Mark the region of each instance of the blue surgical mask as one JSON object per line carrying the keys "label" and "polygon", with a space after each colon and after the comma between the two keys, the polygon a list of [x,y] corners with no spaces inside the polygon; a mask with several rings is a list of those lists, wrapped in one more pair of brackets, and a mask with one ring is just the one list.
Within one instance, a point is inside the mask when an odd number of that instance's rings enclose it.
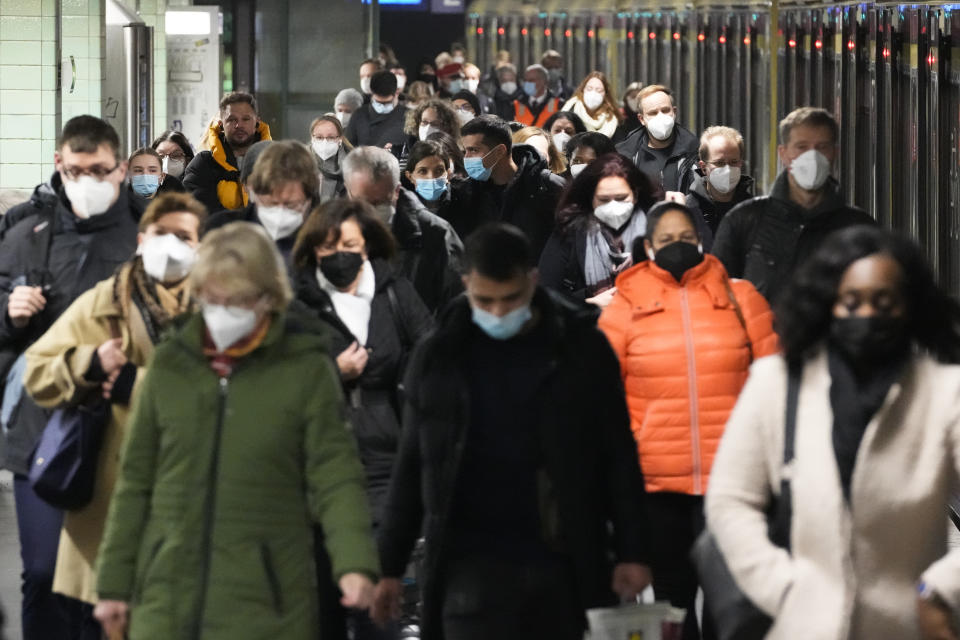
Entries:
{"label": "blue surgical mask", "polygon": [[537,93],[536,84],[533,82],[523,82],[523,89],[526,94],[531,97],[535,97]]}
{"label": "blue surgical mask", "polygon": [[454,79],[450,81],[448,89],[449,93],[453,94],[457,93],[462,90],[463,86],[462,84],[462,80],[458,79]]}
{"label": "blue surgical mask", "polygon": [[441,177],[434,179],[418,179],[416,182],[416,192],[425,199],[429,201],[434,201],[440,198],[447,189],[447,182],[446,177]]}
{"label": "blue surgical mask", "polygon": [[475,180],[482,181],[487,181],[492,173],[492,167],[488,168],[483,165],[483,160],[489,153],[482,157],[468,157],[464,158],[464,167],[469,177]]}
{"label": "blue surgical mask", "polygon": [[139,195],[145,197],[151,197],[157,192],[160,183],[158,175],[146,174],[140,174],[131,176],[131,184],[134,191]]}
{"label": "blue surgical mask", "polygon": [[528,321],[532,318],[532,314],[529,303],[508,313],[502,317],[472,306],[472,320],[482,331],[495,340],[507,340],[517,335]]}
{"label": "blue surgical mask", "polygon": [[371,100],[371,105],[375,112],[382,115],[389,114],[394,110],[395,104],[391,102],[386,104],[378,102],[376,99]]}

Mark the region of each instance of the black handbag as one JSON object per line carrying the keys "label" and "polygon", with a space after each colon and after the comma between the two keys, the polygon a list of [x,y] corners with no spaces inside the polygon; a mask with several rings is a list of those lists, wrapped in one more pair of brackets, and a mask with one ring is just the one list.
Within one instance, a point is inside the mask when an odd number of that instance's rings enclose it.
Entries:
{"label": "black handbag", "polygon": [[[763,640],[773,623],[773,619],[758,608],[739,588],[711,532],[707,528],[694,544],[691,557],[697,569],[704,594],[704,599],[720,640]],[[768,510],[768,536],[774,544],[789,551],[792,516],[792,505],[790,479],[785,477],[781,479],[780,496],[772,496]],[[797,408],[800,382],[800,370],[791,366],[788,373],[784,442],[784,467],[794,459]]]}
{"label": "black handbag", "polygon": [[[28,476],[31,487],[42,500],[59,509],[68,510],[80,509],[89,503],[93,496],[99,457],[105,428],[111,416],[111,403],[99,396],[90,405],[81,404],[55,410],[46,425],[33,456]],[[116,320],[110,317],[111,334],[114,339],[120,336]]]}

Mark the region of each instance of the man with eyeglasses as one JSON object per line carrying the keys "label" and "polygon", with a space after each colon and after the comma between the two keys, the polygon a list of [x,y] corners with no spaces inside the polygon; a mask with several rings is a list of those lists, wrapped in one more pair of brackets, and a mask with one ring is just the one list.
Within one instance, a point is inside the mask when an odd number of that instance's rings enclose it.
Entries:
{"label": "man with eyeglasses", "polygon": [[204,227],[204,233],[232,222],[241,221],[249,222],[262,226],[274,242],[290,270],[292,250],[299,230],[308,214],[318,202],[319,180],[314,159],[307,147],[298,141],[287,140],[283,141],[261,141],[251,147],[242,174],[242,180],[251,200],[243,210],[225,210],[210,217]]}
{"label": "man with eyeglasses", "polygon": [[[106,278],[134,254],[137,244],[137,215],[127,188],[122,188],[128,168],[120,155],[120,142],[114,129],[101,119],[86,115],[71,119],[64,125],[55,154],[55,197],[17,213],[18,219],[1,233],[0,254],[0,420],[4,436],[3,467],[14,473],[14,489],[23,567],[22,623],[25,640],[75,637],[79,629],[97,629],[90,607],[52,594],[52,583],[63,513],[39,499],[26,478],[37,442],[50,414],[37,406],[23,391],[24,351],[39,338],[74,300],[98,282]],[[61,365],[67,369],[77,364],[69,356]],[[84,374],[96,379],[94,364]]]}
{"label": "man with eyeglasses", "polygon": [[[699,159],[689,188],[685,197],[686,206],[699,215],[710,229],[711,235],[715,234],[722,218],[736,205],[753,197],[753,178],[742,173],[744,145],[743,137],[737,130],[724,126],[712,126],[705,130],[700,138]],[[705,250],[709,251],[711,247],[704,243]]]}

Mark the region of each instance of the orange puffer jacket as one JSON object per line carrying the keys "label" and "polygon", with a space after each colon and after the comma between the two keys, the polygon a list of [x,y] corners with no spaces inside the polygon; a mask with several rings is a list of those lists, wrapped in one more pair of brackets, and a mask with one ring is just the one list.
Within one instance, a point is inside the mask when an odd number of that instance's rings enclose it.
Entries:
{"label": "orange puffer jacket", "polygon": [[[687,272],[679,284],[668,272],[648,261],[631,268],[616,278],[617,293],[598,321],[620,359],[634,434],[648,491],[705,495],[710,470],[729,415],[745,382],[751,361],[778,351],[769,304],[748,281],[730,279],[720,261],[710,254],[701,263]],[[742,323],[729,295],[736,297],[743,317]]]}

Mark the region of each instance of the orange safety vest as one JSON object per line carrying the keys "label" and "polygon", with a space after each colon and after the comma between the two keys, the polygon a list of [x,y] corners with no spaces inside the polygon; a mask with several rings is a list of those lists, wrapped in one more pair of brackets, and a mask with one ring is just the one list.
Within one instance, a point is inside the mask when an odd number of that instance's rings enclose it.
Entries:
{"label": "orange safety vest", "polygon": [[538,117],[534,118],[533,113],[528,106],[518,100],[514,101],[515,116],[514,120],[528,126],[534,126],[542,128],[548,119],[555,113],[560,110],[560,103],[558,98],[552,97],[547,100],[544,107],[541,111]]}

